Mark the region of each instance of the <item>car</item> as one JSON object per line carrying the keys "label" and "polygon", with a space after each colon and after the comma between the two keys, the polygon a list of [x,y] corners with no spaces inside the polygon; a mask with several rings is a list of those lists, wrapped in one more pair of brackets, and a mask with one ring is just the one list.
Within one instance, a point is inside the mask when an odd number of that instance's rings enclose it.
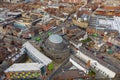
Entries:
{"label": "car", "polygon": [[53,26],[49,29],[54,29],[58,27],[56,27]]}

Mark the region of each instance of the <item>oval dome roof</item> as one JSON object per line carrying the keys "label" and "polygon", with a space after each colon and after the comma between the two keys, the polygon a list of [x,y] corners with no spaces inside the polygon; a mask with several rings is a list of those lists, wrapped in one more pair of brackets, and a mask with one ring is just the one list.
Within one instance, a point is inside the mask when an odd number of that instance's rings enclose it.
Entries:
{"label": "oval dome roof", "polygon": [[51,34],[53,35],[49,36],[48,40],[49,38],[50,42],[55,43],[62,43],[63,39],[60,35],[56,34]]}

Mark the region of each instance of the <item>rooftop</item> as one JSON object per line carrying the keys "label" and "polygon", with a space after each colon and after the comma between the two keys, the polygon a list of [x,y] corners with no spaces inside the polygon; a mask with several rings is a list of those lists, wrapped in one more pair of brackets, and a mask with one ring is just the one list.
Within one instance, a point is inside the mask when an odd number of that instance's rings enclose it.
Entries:
{"label": "rooftop", "polygon": [[16,71],[14,72],[21,71],[30,71],[34,70],[35,71],[39,71],[42,66],[43,68],[43,64],[35,63],[18,63],[14,64],[11,66],[6,70],[4,71],[7,72],[11,72]]}
{"label": "rooftop", "polygon": [[104,25],[104,29],[115,30],[119,31],[120,34],[120,26],[119,28],[120,22],[120,17],[106,18],[108,17],[101,16],[97,16],[95,17],[91,17],[89,24],[89,26],[93,26],[100,29],[100,28],[103,29],[102,25],[103,27]]}
{"label": "rooftop", "polygon": [[33,56],[34,54],[35,58],[40,60],[41,62],[39,63],[44,63],[42,64],[47,65],[51,63],[53,61],[51,59],[46,56],[41,52],[36,49],[33,45],[28,42],[27,42],[23,45]]}
{"label": "rooftop", "polygon": [[[90,57],[95,60],[96,60],[102,65],[115,72],[118,73],[120,72],[120,67],[119,63],[114,63],[112,60],[107,58],[107,59],[102,60],[100,59],[96,56],[95,57],[91,51],[89,51],[83,47],[81,47],[80,50],[82,52],[86,55]],[[113,64],[114,64],[114,65],[113,66]]]}
{"label": "rooftop", "polygon": [[54,35],[49,36],[49,40],[53,43],[60,43],[64,40],[63,39],[60,35],[56,34],[52,34]]}

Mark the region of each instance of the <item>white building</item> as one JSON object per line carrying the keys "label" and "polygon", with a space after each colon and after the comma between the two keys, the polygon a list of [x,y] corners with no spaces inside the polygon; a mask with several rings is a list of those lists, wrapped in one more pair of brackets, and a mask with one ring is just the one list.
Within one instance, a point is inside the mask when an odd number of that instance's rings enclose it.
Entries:
{"label": "white building", "polygon": [[96,20],[98,20],[97,24],[98,22],[98,25],[103,26],[105,26],[105,28],[101,27],[98,28],[103,29],[109,29],[118,30],[120,34],[120,26],[119,28],[120,24],[120,17],[118,17],[114,16],[113,18],[109,18],[103,17],[104,18],[101,17]]}
{"label": "white building", "polygon": [[41,71],[43,67],[44,69],[44,64],[34,63],[16,63],[14,64],[4,71],[6,75],[7,80],[13,80],[14,79],[19,80],[29,78],[27,79],[32,78],[40,78],[41,76]]}
{"label": "white building", "polygon": [[31,43],[27,42],[23,44],[24,49],[25,47],[26,52],[32,60],[36,62],[41,63],[47,66],[48,65],[53,62],[52,61],[52,60],[46,56],[41,52],[36,49]]}
{"label": "white building", "polygon": [[44,65],[43,64],[35,63],[16,63],[14,64],[7,69],[6,68],[5,73],[10,72],[17,72],[26,71],[24,72],[33,71],[40,71],[40,67],[41,69]]}
{"label": "white building", "polygon": [[[105,62],[104,62],[100,60],[100,61],[96,58],[95,60],[95,58],[92,54],[91,56],[89,52],[87,53],[83,53],[84,50],[85,51],[84,49],[80,49],[82,50],[83,50],[82,53],[80,50],[78,51],[76,55],[76,56],[82,60],[86,63],[90,60],[90,66],[97,71],[109,78],[114,78],[116,75],[117,69],[114,69],[116,68],[112,66],[114,65],[110,65]],[[94,58],[93,59],[93,57],[94,57]]]}
{"label": "white building", "polygon": [[88,70],[87,69],[87,68],[83,62],[82,62],[74,56],[71,56],[69,59],[69,60],[74,66],[80,70],[84,71],[86,74]]}
{"label": "white building", "polygon": [[114,17],[114,20],[111,26],[112,26],[112,29],[118,30],[120,34],[120,17]]}

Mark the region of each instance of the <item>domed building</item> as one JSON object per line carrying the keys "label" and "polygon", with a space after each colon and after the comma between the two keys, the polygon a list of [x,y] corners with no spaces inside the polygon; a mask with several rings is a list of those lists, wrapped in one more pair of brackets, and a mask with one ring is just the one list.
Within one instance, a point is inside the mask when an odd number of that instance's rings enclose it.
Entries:
{"label": "domed building", "polygon": [[46,55],[53,59],[54,61],[59,62],[60,62],[66,59],[69,55],[69,51],[70,51],[68,47],[68,42],[63,39],[60,35],[56,34],[51,34],[53,35],[49,36],[47,40],[45,41],[44,46],[43,48],[46,53]]}

